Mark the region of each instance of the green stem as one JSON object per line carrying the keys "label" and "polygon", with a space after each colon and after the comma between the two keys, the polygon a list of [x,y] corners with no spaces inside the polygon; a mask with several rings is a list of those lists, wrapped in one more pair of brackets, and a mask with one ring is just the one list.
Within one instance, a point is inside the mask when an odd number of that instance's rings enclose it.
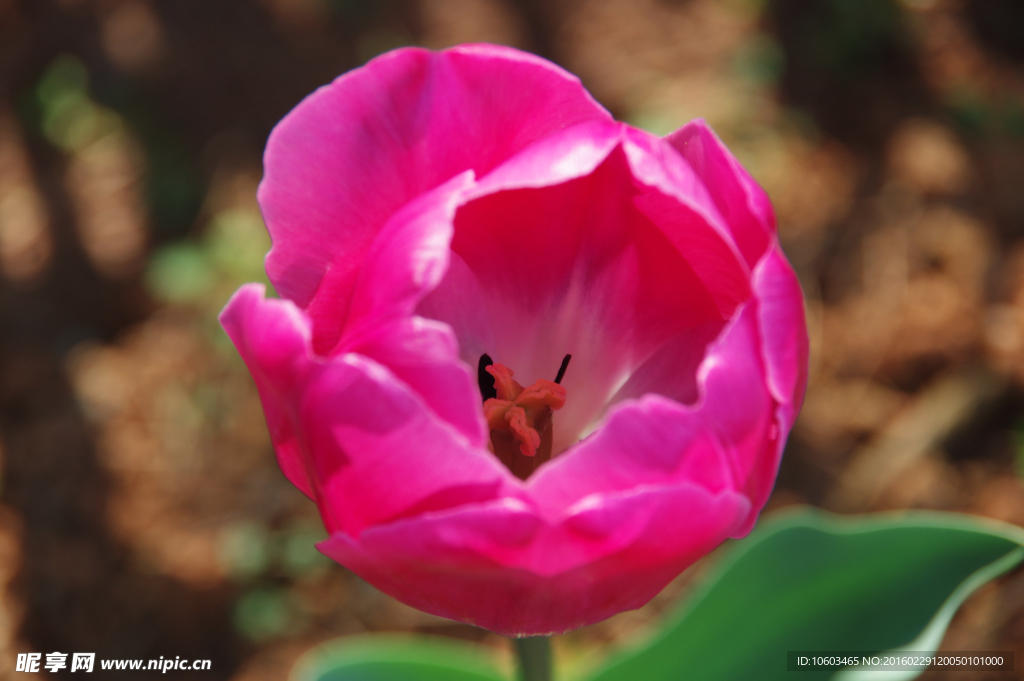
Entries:
{"label": "green stem", "polygon": [[552,659],[550,637],[543,636],[513,639],[519,663],[518,672],[518,681],[552,681]]}

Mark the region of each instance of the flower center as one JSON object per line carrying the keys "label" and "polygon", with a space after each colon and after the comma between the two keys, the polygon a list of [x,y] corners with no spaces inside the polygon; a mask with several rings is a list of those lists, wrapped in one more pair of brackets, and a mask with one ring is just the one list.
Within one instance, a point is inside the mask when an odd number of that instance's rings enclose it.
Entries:
{"label": "flower center", "polygon": [[501,364],[495,363],[485,354],[481,357],[478,369],[478,379],[484,400],[483,409],[490,431],[491,450],[519,478],[525,480],[543,463],[552,457],[552,413],[565,404],[566,390],[559,383],[563,377],[571,356],[565,355],[555,381],[540,379],[526,389],[514,380],[512,370]]}

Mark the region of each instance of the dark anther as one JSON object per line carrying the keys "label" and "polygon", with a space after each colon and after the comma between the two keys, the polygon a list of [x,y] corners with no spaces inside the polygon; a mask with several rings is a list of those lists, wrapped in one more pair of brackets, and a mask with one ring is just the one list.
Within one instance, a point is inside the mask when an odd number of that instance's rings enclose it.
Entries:
{"label": "dark anther", "polygon": [[486,371],[486,367],[491,366],[494,362],[489,355],[485,353],[480,358],[478,365],[478,384],[484,401],[490,398],[496,398],[497,394],[494,382],[494,377]]}
{"label": "dark anther", "polygon": [[566,371],[568,365],[571,359],[571,354],[566,354],[562,361],[556,377],[554,381],[556,384],[560,384],[563,378]]}

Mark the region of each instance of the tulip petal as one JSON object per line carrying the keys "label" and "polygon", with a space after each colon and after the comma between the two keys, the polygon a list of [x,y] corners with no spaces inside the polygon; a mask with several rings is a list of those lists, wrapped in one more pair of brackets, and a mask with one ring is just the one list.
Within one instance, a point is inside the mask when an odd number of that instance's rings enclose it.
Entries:
{"label": "tulip petal", "polygon": [[418,394],[436,414],[458,430],[474,447],[485,448],[488,436],[481,408],[481,398],[477,385],[477,376],[459,358],[458,341],[448,325],[419,317],[403,317],[377,325],[353,338],[345,341],[344,351],[357,353],[384,365],[398,378]]}
{"label": "tulip petal", "polygon": [[758,265],[752,276],[759,306],[759,322],[762,333],[768,384],[776,400],[786,407],[785,429],[791,426],[801,405],[807,381],[809,346],[802,293],[798,279],[776,243]]}
{"label": "tulip petal", "polygon": [[[234,295],[221,319],[256,380],[280,465],[291,481],[317,502],[329,531],[343,530],[356,536],[365,526],[413,514],[519,494],[519,484],[494,457],[437,416],[409,386],[380,364],[364,356],[349,352],[329,358],[315,358],[309,349],[309,319],[289,301],[263,299],[262,286],[247,285]],[[409,349],[370,341],[376,352],[404,353]]]}
{"label": "tulip petal", "polygon": [[[748,481],[746,489],[756,511],[762,508],[771,494],[787,438],[801,406],[807,383],[809,344],[802,297],[798,280],[776,242],[754,270],[754,282],[767,385],[776,403],[775,414],[765,435],[761,453],[751,452],[747,459]],[[736,537],[743,537],[752,530],[757,518],[755,511],[737,532]]]}
{"label": "tulip petal", "polygon": [[697,371],[705,356],[708,347],[721,333],[727,323],[719,321],[712,321],[683,331],[666,342],[632,373],[628,380],[608,402],[611,407],[625,400],[639,398],[648,393],[655,393],[685,405],[694,405],[700,397],[697,379]]}
{"label": "tulip petal", "polygon": [[426,293],[437,286],[449,264],[452,221],[456,208],[466,190],[473,185],[472,173],[467,171],[407,204],[385,224],[369,251],[352,293],[350,312],[343,335],[336,315],[314,318],[313,349],[323,354],[356,352],[387,366],[396,376],[419,394],[437,414],[454,426],[476,446],[484,447],[486,436],[475,375],[459,356],[459,344],[450,328],[443,324],[411,315],[415,306]]}
{"label": "tulip petal", "polygon": [[[711,199],[685,161],[665,142],[653,136],[639,136],[619,125],[589,123],[575,126],[527,149],[467,190],[467,200],[456,212],[450,266],[441,284],[416,308],[418,313],[451,325],[459,339],[463,361],[473,365],[484,352],[516,371],[517,380],[527,385],[541,378],[551,380],[565,354],[574,356],[564,382],[570,396],[556,420],[554,450],[556,454],[577,441],[607,407],[609,400],[636,368],[671,339],[693,327],[724,322],[750,294],[749,272]],[[674,376],[679,385],[667,392],[682,393],[693,383],[692,371]]]}
{"label": "tulip petal", "polygon": [[614,121],[594,120],[575,125],[554,133],[526,147],[480,179],[475,188],[469,194],[468,199],[475,199],[502,191],[549,187],[590,175],[604,162],[615,147],[622,142],[624,125]]}
{"label": "tulip petal", "polygon": [[473,446],[466,438],[435,416],[427,406],[386,368],[360,355],[345,354],[324,363],[306,385],[301,397],[300,418],[311,471],[321,483],[321,505],[329,531],[343,530],[355,536],[368,526],[406,516],[515,494],[519,484],[489,451]]}
{"label": "tulip petal", "polygon": [[594,494],[614,494],[645,485],[692,480],[714,492],[727,487],[747,495],[755,512],[760,510],[772,485],[779,461],[773,454],[780,435],[774,420],[775,403],[765,382],[755,304],[746,304],[709,349],[697,373],[701,400],[690,408],[656,394],[649,394],[638,400],[627,400],[612,410],[602,425],[588,438],[536,472],[527,485],[530,493],[548,516]]}
{"label": "tulip petal", "polygon": [[220,322],[240,353],[255,381],[261,400],[271,438],[280,467],[288,479],[310,498],[316,499],[313,484],[308,475],[299,444],[300,435],[295,429],[297,418],[293,399],[305,380],[309,364],[306,359],[311,351],[309,323],[304,314],[291,301],[264,299],[265,287],[261,284],[245,284],[233,295],[219,316]]}
{"label": "tulip petal", "polygon": [[265,174],[258,196],[274,245],[267,259],[268,274],[279,292],[302,307],[330,308],[344,320],[352,287],[364,257],[380,227],[407,202],[467,169],[483,175],[528,145],[556,131],[587,120],[610,120],[609,113],[600,107],[573,76],[542,59],[508,48],[485,45],[467,45],[436,53],[414,48],[392,51],[347,74],[309,96],[273,129],[265,154]]}
{"label": "tulip petal", "polygon": [[[680,572],[725,539],[750,508],[743,496],[728,491],[715,495],[696,485],[683,486],[634,490],[597,507],[583,508],[575,515],[553,523],[541,522],[528,507],[516,502],[496,502],[376,526],[363,532],[358,539],[339,532],[317,546],[324,554],[345,565],[375,586],[420,610],[472,623],[508,636],[555,634],[597,622],[614,614],[643,605]],[[685,531],[670,531],[685,519]]]}
{"label": "tulip petal", "polygon": [[689,163],[708,189],[715,203],[731,229],[737,245],[752,269],[768,247],[775,232],[775,217],[767,195],[740,164],[703,119],[696,119],[665,138]]}
{"label": "tulip petal", "polygon": [[370,246],[350,293],[347,317],[339,316],[338,310],[320,305],[327,298],[321,298],[308,309],[313,322],[313,348],[320,354],[327,355],[338,350],[338,342],[343,334],[357,335],[379,323],[400,316],[408,316],[423,296],[437,285],[448,266],[454,214],[466,191],[473,183],[472,171],[467,171],[410,201],[385,223]]}

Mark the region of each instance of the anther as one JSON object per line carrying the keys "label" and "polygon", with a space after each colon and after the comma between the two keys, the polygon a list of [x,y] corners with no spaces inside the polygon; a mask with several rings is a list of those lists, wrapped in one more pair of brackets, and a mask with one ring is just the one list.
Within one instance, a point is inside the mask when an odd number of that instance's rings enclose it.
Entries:
{"label": "anther", "polygon": [[484,353],[480,358],[478,364],[478,383],[484,402],[488,399],[497,397],[497,392],[495,386],[494,379],[488,371],[487,373],[487,367],[493,365],[493,360],[488,354]]}
{"label": "anther", "polygon": [[560,384],[563,378],[569,363],[571,359],[571,354],[566,354],[562,361],[559,369],[556,376],[554,383]]}

